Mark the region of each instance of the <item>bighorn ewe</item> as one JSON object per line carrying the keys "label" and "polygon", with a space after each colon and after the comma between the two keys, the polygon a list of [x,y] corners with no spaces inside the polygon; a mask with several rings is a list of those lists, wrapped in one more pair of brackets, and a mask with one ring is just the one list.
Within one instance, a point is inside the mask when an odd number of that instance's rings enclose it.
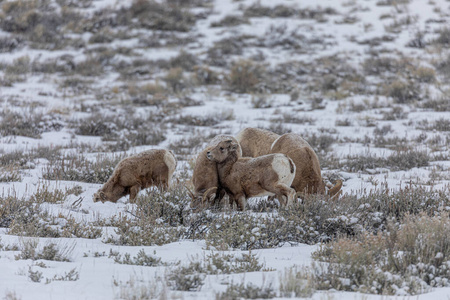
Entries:
{"label": "bighorn ewe", "polygon": [[131,156],[120,161],[109,179],[98,192],[94,194],[94,202],[103,202],[108,201],[115,202],[122,197],[130,194],[130,201],[134,200],[141,189],[147,188],[151,186],[157,186],[164,189],[168,188],[173,174],[176,168],[177,162],[175,156],[171,151],[159,149],[150,150]]}
{"label": "bighorn ewe", "polygon": [[[282,153],[290,157],[294,162],[296,166],[296,174],[291,186],[293,188],[299,193],[312,194],[316,193],[321,194],[325,194],[325,185],[322,179],[320,166],[318,158],[311,146],[298,134],[294,133],[286,133],[278,138],[273,144],[271,148],[271,153]],[[334,187],[329,189],[328,194],[331,198],[338,193],[342,186],[342,181],[339,180]]]}
{"label": "bighorn ewe", "polygon": [[254,158],[244,157],[240,157],[238,149],[239,144],[232,140],[220,141],[214,148],[207,152],[208,159],[217,163],[219,182],[230,198],[230,204],[236,202],[239,209],[244,211],[246,203],[246,199],[251,197],[269,195],[276,195],[282,206],[288,205],[292,204],[295,196],[295,190],[290,187],[295,175],[295,165],[291,159],[283,154],[271,154]]}
{"label": "bighorn ewe", "polygon": [[[221,189],[219,186],[219,182],[216,162],[209,160],[206,155],[208,151],[214,148],[220,141],[231,140],[237,144],[238,144],[235,138],[229,135],[218,135],[210,141],[205,149],[198,154],[195,164],[193,172],[192,182],[194,186],[194,191],[193,200],[191,203],[191,208],[198,208],[200,204],[204,207],[210,204],[205,202],[214,192],[216,195],[215,200],[220,200],[219,198],[223,197],[223,192],[221,196]],[[237,154],[241,157],[242,155],[240,146],[238,146]]]}
{"label": "bighorn ewe", "polygon": [[271,153],[271,147],[273,143],[279,136],[279,135],[270,131],[262,129],[256,128],[244,128],[235,136],[240,145],[242,149],[242,157],[257,157]]}

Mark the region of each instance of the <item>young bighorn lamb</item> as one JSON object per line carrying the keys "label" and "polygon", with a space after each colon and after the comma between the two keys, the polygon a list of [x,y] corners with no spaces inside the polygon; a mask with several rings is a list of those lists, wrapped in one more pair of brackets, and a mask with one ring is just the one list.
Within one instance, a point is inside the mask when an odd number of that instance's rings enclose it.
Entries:
{"label": "young bighorn lamb", "polygon": [[[296,166],[296,174],[291,186],[293,188],[299,193],[310,194],[325,194],[325,185],[322,179],[320,166],[318,158],[311,146],[298,134],[294,133],[286,133],[278,138],[273,144],[271,148],[271,153],[283,153],[290,157],[294,162]],[[328,191],[328,196],[333,197],[338,193],[342,186],[342,181],[338,181],[337,184]]]}
{"label": "young bighorn lamb", "polygon": [[177,161],[174,155],[171,151],[160,149],[150,150],[131,156],[120,161],[109,179],[98,192],[94,194],[94,202],[103,202],[108,201],[115,202],[123,196],[130,195],[130,201],[134,200],[141,189],[147,188],[151,186],[156,186],[164,189],[168,188],[173,174],[176,168]]}
{"label": "young bighorn lamb", "polygon": [[[220,200],[223,195],[220,188],[216,163],[208,159],[206,155],[208,151],[214,148],[220,141],[231,140],[237,144],[237,142],[235,138],[229,135],[218,135],[210,141],[205,149],[198,154],[193,172],[192,183],[194,186],[194,191],[193,200],[191,203],[191,208],[199,208],[200,204],[204,209],[211,204],[206,202],[212,194],[216,194],[214,201]],[[239,157],[243,156],[239,145],[237,153],[238,153]]]}
{"label": "young bighorn lamb", "polygon": [[217,167],[220,185],[224,188],[230,198],[230,204],[236,202],[239,209],[244,211],[246,204],[246,199],[252,197],[268,195],[276,195],[282,206],[291,205],[296,194],[294,189],[290,188],[295,175],[295,165],[291,159],[283,154],[271,154],[254,158],[244,157],[240,157],[238,153],[238,144],[232,140],[220,141],[214,148],[207,152],[208,159],[217,163]]}
{"label": "young bighorn lamb", "polygon": [[242,157],[256,157],[272,153],[271,152],[271,147],[273,143],[279,136],[279,135],[270,131],[262,129],[256,128],[244,128],[235,136],[240,145],[242,149]]}

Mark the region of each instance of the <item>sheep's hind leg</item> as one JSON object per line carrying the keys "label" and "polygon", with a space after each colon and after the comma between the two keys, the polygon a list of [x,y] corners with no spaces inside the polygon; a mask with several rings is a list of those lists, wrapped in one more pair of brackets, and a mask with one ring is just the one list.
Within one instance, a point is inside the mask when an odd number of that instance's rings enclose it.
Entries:
{"label": "sheep's hind leg", "polygon": [[294,202],[295,196],[296,195],[295,190],[284,184],[277,184],[272,188],[268,189],[269,192],[275,193],[280,202],[281,207],[291,206]]}

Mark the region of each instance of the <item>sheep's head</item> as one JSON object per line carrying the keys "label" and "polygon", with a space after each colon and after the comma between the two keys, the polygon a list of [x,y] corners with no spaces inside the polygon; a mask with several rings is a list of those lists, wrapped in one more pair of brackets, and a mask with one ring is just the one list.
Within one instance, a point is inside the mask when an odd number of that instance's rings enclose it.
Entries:
{"label": "sheep's head", "polygon": [[101,201],[103,203],[108,200],[104,192],[100,191],[98,191],[98,192],[94,194],[93,198],[93,202],[97,202]]}
{"label": "sheep's head", "polygon": [[238,144],[232,140],[227,140],[225,141],[219,142],[216,146],[209,151],[208,151],[206,155],[209,160],[214,161],[220,163],[224,161],[229,157],[232,155],[238,157]]}

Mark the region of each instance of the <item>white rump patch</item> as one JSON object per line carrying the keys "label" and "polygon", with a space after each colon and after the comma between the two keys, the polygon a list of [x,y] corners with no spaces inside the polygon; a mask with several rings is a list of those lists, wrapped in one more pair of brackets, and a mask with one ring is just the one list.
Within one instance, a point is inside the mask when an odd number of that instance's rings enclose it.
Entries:
{"label": "white rump patch", "polygon": [[279,179],[279,183],[282,183],[288,185],[286,186],[291,186],[292,182],[293,182],[295,175],[295,164],[292,163],[292,164],[294,168],[294,172],[292,174],[291,171],[291,167],[290,158],[289,158],[283,154],[275,154],[275,156],[272,162],[272,167],[274,171],[278,174]]}
{"label": "white rump patch", "polygon": [[165,155],[164,156],[164,161],[167,166],[169,170],[168,173],[168,184],[170,185],[172,178],[172,176],[176,168],[177,163],[176,159],[173,154],[169,151],[166,151]]}

